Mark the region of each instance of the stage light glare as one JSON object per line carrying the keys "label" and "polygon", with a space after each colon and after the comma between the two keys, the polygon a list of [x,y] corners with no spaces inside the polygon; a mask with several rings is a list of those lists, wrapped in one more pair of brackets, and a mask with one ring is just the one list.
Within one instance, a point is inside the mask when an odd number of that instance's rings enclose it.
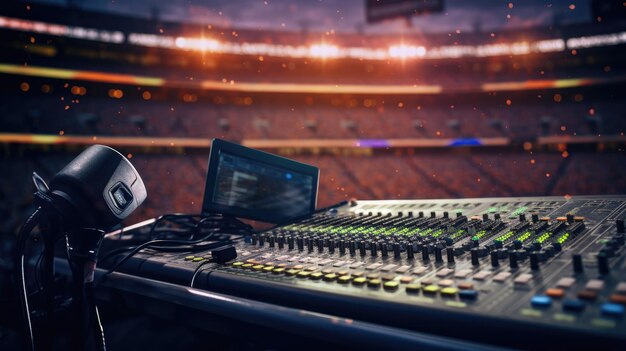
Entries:
{"label": "stage light glare", "polygon": [[424,57],[426,53],[426,49],[422,46],[395,45],[397,46],[391,46],[388,51],[390,57],[395,58],[400,58],[402,59],[420,57]]}
{"label": "stage light glare", "polygon": [[323,58],[336,57],[339,55],[339,48],[335,46],[331,45],[323,44],[319,44],[315,45],[310,46],[310,52],[311,56]]}

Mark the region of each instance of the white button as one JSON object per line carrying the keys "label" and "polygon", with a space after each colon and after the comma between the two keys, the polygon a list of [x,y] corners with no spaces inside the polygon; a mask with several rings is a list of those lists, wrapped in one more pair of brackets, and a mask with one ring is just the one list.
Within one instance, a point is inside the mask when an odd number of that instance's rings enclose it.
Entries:
{"label": "white button", "polygon": [[427,269],[427,268],[422,266],[422,267],[415,268],[413,271],[413,274],[420,275],[424,273]]}
{"label": "white button", "polygon": [[511,276],[511,273],[507,272],[502,272],[493,277],[493,280],[497,282],[502,282],[506,280],[507,278]]}
{"label": "white button", "polygon": [[589,281],[588,281],[586,285],[586,289],[600,291],[598,290],[602,290],[604,287],[604,282],[601,280],[594,279]]}
{"label": "white button", "polygon": [[455,278],[465,278],[469,276],[469,273],[470,275],[472,271],[468,269],[464,269],[466,270],[461,270],[455,273]]}
{"label": "white button", "polygon": [[531,279],[532,281],[533,275],[531,274],[520,274],[519,276],[514,279],[514,283],[517,284],[527,284]]}
{"label": "white button", "polygon": [[396,268],[398,266],[394,264],[389,264],[381,268],[381,271],[390,271]]}
{"label": "white button", "polygon": [[474,275],[473,278],[473,279],[478,280],[483,280],[485,279],[493,273],[490,271],[480,271]]}
{"label": "white button", "polygon": [[448,268],[444,268],[437,272],[437,277],[445,277],[452,273],[453,271],[453,270]]}
{"label": "white button", "polygon": [[348,262],[344,261],[338,261],[334,263],[333,266],[336,267],[340,267],[346,264]]}
{"label": "white button", "polygon": [[365,264],[362,262],[353,262],[355,263],[350,264],[349,268],[357,268]]}
{"label": "white button", "polygon": [[382,264],[378,263],[374,263],[372,264],[371,264],[365,267],[365,269],[370,270],[374,270],[382,266]]}
{"label": "white button", "polygon": [[412,267],[408,265],[403,265],[399,267],[396,270],[397,273],[405,273]]}
{"label": "white button", "polygon": [[572,287],[575,283],[575,279],[570,277],[563,277],[565,278],[561,278],[557,283],[557,287],[564,288],[568,288]]}

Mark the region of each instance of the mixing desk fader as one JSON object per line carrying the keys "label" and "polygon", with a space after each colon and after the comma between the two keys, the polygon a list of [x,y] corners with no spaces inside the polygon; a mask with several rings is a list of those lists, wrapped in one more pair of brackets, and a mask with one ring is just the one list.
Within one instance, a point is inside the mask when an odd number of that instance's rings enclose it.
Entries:
{"label": "mixing desk fader", "polygon": [[[295,307],[410,329],[507,346],[537,349],[556,347],[619,349],[626,345],[626,285],[625,240],[626,196],[607,197],[494,198],[488,199],[390,201],[363,201],[257,234],[236,245],[239,258],[224,265],[207,263],[194,283],[194,287]],[[148,252],[138,256],[123,267],[122,272],[188,285],[195,269],[204,259],[203,254],[183,255]]]}

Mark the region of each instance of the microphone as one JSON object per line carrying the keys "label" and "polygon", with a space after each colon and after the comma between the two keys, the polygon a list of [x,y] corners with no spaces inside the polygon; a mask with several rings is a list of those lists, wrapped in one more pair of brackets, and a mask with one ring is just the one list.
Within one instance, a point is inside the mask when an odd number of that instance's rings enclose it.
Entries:
{"label": "microphone", "polygon": [[[33,179],[37,190],[34,195],[37,208],[24,224],[18,237],[16,266],[19,272],[18,280],[22,280],[18,291],[28,330],[30,349],[35,350],[35,340],[30,319],[24,267],[24,255],[26,243],[31,231],[40,223],[45,244],[44,253],[44,271],[47,276],[43,291],[49,300],[47,317],[49,322],[53,308],[50,283],[53,279],[53,259],[54,243],[64,236],[73,276],[72,305],[75,331],[72,345],[74,349],[85,349],[91,332],[96,332],[96,346],[100,351],[105,349],[104,336],[95,304],[93,300],[93,281],[98,251],[105,231],[118,224],[140,206],[147,197],[147,192],[142,179],[129,160],[117,151],[105,145],[91,145],[68,164],[51,179],[49,185],[34,172]],[[53,332],[45,330],[42,335],[45,343],[51,345]],[[55,327],[48,322],[48,330]]]}

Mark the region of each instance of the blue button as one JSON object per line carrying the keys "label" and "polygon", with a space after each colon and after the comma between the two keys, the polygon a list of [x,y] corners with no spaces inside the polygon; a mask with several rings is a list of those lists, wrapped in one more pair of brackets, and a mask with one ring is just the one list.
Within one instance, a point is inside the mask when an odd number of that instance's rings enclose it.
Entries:
{"label": "blue button", "polygon": [[621,304],[609,303],[603,303],[601,307],[601,313],[604,315],[619,317],[623,315],[625,310],[624,311],[624,306],[620,305]]}
{"label": "blue button", "polygon": [[531,300],[531,302],[532,306],[540,308],[545,308],[550,307],[552,303],[552,299],[550,297],[543,295],[535,295]]}
{"label": "blue button", "polygon": [[460,290],[459,292],[459,296],[461,299],[476,300],[478,295],[478,292],[475,290],[470,289],[468,290]]}
{"label": "blue button", "polygon": [[573,311],[578,312],[584,310],[585,306],[585,303],[579,300],[564,300],[562,306],[563,310],[568,311]]}

